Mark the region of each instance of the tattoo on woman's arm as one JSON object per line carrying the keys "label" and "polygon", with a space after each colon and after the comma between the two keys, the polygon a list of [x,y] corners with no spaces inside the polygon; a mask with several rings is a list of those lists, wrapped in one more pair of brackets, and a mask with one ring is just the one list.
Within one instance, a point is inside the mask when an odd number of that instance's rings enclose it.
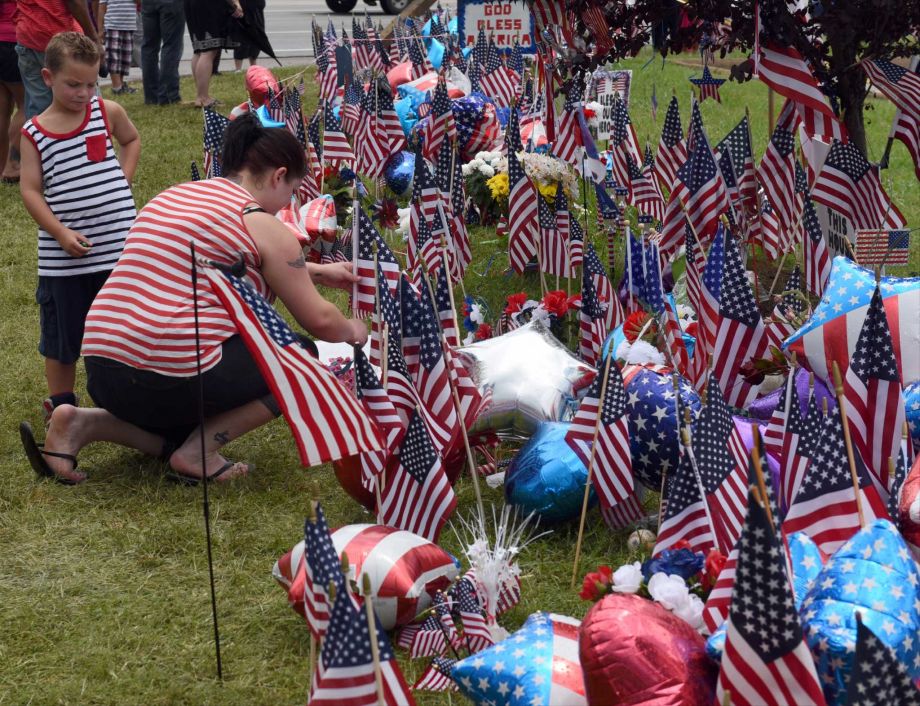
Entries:
{"label": "tattoo on woman's arm", "polygon": [[293,268],[298,269],[306,269],[306,264],[304,256],[302,254],[296,259],[291,261],[287,261],[287,265]]}
{"label": "tattoo on woman's arm", "polygon": [[221,444],[227,444],[230,440],[229,434],[229,430],[218,432],[213,437],[215,441]]}

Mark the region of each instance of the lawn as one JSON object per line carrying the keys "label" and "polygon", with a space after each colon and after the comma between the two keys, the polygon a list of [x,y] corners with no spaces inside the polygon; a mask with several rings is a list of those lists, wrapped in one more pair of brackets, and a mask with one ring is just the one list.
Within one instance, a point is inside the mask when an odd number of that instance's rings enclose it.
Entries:
{"label": "lawn", "polygon": [[[0,544],[5,549],[0,578],[0,704],[303,704],[308,691],[307,652],[308,632],[269,575],[273,562],[300,538],[309,500],[320,498],[332,526],[370,521],[370,516],[340,490],[329,468],[301,469],[287,426],[279,420],[229,445],[227,456],[256,463],[253,477],[212,489],[211,509],[217,593],[225,675],[222,684],[216,680],[200,491],[168,484],[161,463],[115,446],[97,445],[83,450],[79,464],[90,473],[89,481],[74,489],[35,480],[21,449],[16,426],[24,419],[40,430],[40,403],[46,392],[37,344],[35,227],[22,206],[17,188],[3,185],[0,196],[8,247],[0,267],[6,297],[0,318],[0,337],[6,362],[0,373],[5,396],[0,439]],[[166,187],[189,177],[189,164],[201,156],[201,114],[189,106],[147,107],[139,94],[121,99],[142,135],[143,149],[134,191],[139,206]],[[582,618],[588,607],[569,586],[577,523],[569,523],[532,545],[522,557],[524,599],[502,622],[512,631],[533,611],[545,609]],[[656,59],[643,69],[644,59],[633,61],[632,115],[640,138],[656,143],[668,97],[674,88],[686,106],[691,68]],[[702,115],[712,139],[720,138],[750,109],[756,155],[762,154],[767,138],[766,90],[760,85],[724,84],[722,105],[705,102]],[[485,299],[495,317],[506,294],[523,289],[538,291],[536,278],[503,278],[504,256],[488,264],[497,247],[494,232],[474,228],[475,260],[465,281],[467,292]],[[588,519],[581,574],[601,563],[619,564],[630,558],[623,533],[608,533],[595,512]],[[883,181],[913,225],[920,215],[920,192],[905,150],[897,144]],[[893,111],[889,102],[869,101],[870,158],[881,156]],[[214,80],[214,94],[230,106],[244,99],[241,75],[227,74]],[[467,514],[473,506],[471,485],[465,477],[458,483],[459,512]],[[400,658],[410,684],[424,668],[424,660],[413,662]],[[654,85],[660,104],[657,126],[652,124],[648,105]],[[444,547],[458,556],[461,548],[449,528],[441,536]],[[418,693],[418,704],[447,704],[447,697]],[[502,504],[502,492],[482,486],[486,503]],[[892,272],[901,275],[920,269],[915,247],[911,267]],[[315,82],[307,80],[307,105],[315,103]],[[188,80],[183,81],[183,96],[194,95]],[[600,252],[606,251],[603,237],[596,238]]]}

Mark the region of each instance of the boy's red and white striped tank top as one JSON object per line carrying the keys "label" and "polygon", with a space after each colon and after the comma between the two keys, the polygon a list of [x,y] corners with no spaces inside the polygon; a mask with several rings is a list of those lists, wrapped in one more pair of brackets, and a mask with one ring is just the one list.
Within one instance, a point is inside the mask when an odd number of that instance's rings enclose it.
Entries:
{"label": "boy's red and white striped tank top", "polygon": [[[245,262],[247,280],[265,297],[273,296],[259,271],[261,263],[257,248],[243,221],[243,209],[255,204],[253,197],[242,187],[225,178],[179,184],[156,196],[140,212],[128,235],[121,258],[96,298],[87,316],[82,351],[82,356],[98,356],[118,361],[136,368],[154,371],[169,376],[188,377],[196,374],[195,335],[190,244],[194,239],[197,257],[231,265],[242,255]],[[197,287],[203,372],[211,368],[221,359],[221,344],[237,333],[237,329],[211,288],[207,279],[199,274]]]}

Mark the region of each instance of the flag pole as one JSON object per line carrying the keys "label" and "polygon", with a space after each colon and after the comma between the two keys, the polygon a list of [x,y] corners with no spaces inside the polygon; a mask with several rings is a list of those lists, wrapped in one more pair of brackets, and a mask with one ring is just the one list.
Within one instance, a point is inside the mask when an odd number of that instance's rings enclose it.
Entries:
{"label": "flag pole", "polygon": [[768,501],[769,496],[767,492],[765,479],[760,452],[761,438],[758,425],[754,422],[751,426],[753,441],[753,447],[751,451],[751,459],[753,463],[759,491],[763,499],[763,503],[766,514],[771,526],[775,533],[775,523],[770,505]]}
{"label": "flag pole", "polygon": [[609,369],[613,359],[613,355],[609,353],[605,363],[596,419],[587,471],[587,475],[576,544],[571,586],[575,587],[576,583],[586,516],[588,505],[596,451],[602,413],[609,375]]}
{"label": "flag pole", "polygon": [[[315,674],[317,650],[317,639],[311,628],[310,632],[308,658],[308,667],[311,683],[311,690],[313,679]],[[312,499],[308,505],[308,518],[311,523],[317,522],[317,514],[316,510],[318,506],[318,502]],[[306,609],[306,591],[304,597],[304,606]]]}
{"label": "flag pole", "polygon": [[[352,273],[357,275],[358,269],[358,256],[360,239],[359,216],[359,204],[356,186],[352,186],[352,236],[351,240],[352,250]],[[357,317],[358,313],[358,280],[353,283],[352,290],[352,314]]]}
{"label": "flag pole", "polygon": [[851,478],[854,490],[860,527],[865,527],[865,523],[860,490],[853,447],[849,429],[844,396],[844,390],[838,363],[833,360],[833,378],[839,413],[841,418]]}
{"label": "flag pole", "polygon": [[[372,595],[370,575],[365,572],[362,576],[362,592],[370,639],[374,670],[377,699],[378,706],[386,706],[386,702],[381,669],[378,638],[376,621],[371,599]],[[346,555],[343,554],[343,562],[347,560]]]}
{"label": "flag pole", "polygon": [[193,239],[190,243],[191,271],[195,333],[196,369],[198,384],[198,422],[200,442],[202,481],[202,505],[205,529],[211,603],[215,645],[216,667],[218,680],[222,681],[222,666],[214,574],[211,532],[210,528],[209,479],[206,469],[206,454],[204,406],[204,387],[202,373],[200,334],[197,263],[195,244]]}

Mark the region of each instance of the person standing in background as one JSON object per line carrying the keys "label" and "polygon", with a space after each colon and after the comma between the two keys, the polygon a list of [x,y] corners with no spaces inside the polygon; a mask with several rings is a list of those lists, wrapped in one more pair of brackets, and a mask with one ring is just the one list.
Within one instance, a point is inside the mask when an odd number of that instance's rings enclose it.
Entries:
{"label": "person standing in background", "polygon": [[183,48],[183,31],[185,23],[183,0],[142,0],[141,7],[143,34],[141,49],[141,64],[145,104],[164,105],[180,102],[179,81],[179,65]]}
{"label": "person standing in background", "polygon": [[18,0],[15,17],[18,64],[24,88],[25,119],[31,118],[41,113],[52,104],[52,89],[44,83],[41,72],[45,62],[44,52],[51,38],[58,33],[68,31],[81,31],[102,49],[102,39],[92,21],[86,0]]}
{"label": "person standing in background", "polygon": [[137,90],[124,82],[130,71],[136,21],[136,0],[99,0],[98,26],[104,31],[105,59],[111,79],[112,95],[133,94]]}
{"label": "person standing in background", "polygon": [[[240,44],[234,51],[235,70],[241,72],[243,60],[248,58],[250,66],[256,65],[260,50],[258,46],[254,44],[249,36],[245,32],[239,31],[236,37]],[[241,0],[244,20],[248,25],[264,31],[265,27],[264,13],[265,5],[265,0]]]}
{"label": "person standing in background", "polygon": [[209,95],[210,80],[213,72],[215,59],[223,48],[235,48],[239,44],[231,35],[231,18],[243,18],[243,10],[238,0],[184,0],[186,20],[194,54],[191,64],[197,94],[194,103],[195,107],[211,107],[219,103]]}
{"label": "person standing in background", "polygon": [[2,168],[2,183],[18,183],[20,175],[20,131],[25,121],[24,110],[24,91],[15,48],[16,44],[14,17],[16,6],[15,0],[0,0],[0,164]]}

